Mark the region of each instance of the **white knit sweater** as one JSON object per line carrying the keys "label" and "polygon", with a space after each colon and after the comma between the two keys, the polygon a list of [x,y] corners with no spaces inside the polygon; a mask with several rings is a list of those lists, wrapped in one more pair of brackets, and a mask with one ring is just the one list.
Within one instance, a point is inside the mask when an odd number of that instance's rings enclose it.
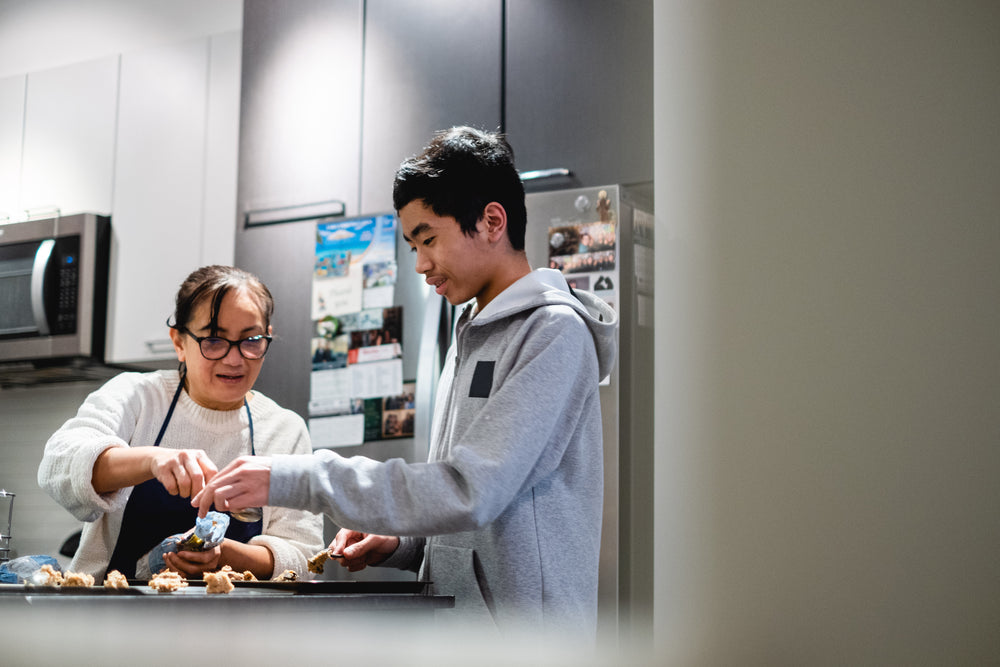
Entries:
{"label": "white knit sweater", "polygon": [[[180,380],[177,371],[159,371],[150,373],[123,373],[113,378],[87,398],[75,416],[67,421],[47,442],[38,473],[38,485],[84,524],[81,542],[69,569],[99,577],[104,574],[119,536],[124,510],[133,487],[98,495],[92,487],[93,466],[99,454],[107,448],[153,445]],[[219,469],[239,456],[250,453],[249,425],[245,409],[218,411],[198,406],[185,391],[181,394],[160,446],[177,449],[203,449]],[[308,577],[306,560],[323,547],[322,518],[310,512],[274,507],[264,507],[262,534],[251,539],[249,543],[266,546],[274,556],[274,577],[289,569]],[[254,429],[254,448],[257,455],[310,454],[312,445],[304,421],[297,415],[254,391],[248,398]],[[137,576],[149,576],[145,556],[137,564]]]}

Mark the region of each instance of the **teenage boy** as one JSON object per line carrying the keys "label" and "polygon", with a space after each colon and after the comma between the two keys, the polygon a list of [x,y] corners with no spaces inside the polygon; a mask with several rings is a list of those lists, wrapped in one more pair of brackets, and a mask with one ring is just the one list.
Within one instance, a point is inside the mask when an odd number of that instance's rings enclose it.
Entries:
{"label": "teenage boy", "polygon": [[524,249],[526,214],[523,187],[514,165],[512,149],[503,136],[462,126],[438,134],[420,156],[405,161],[396,172],[393,195],[404,238],[416,254],[416,271],[452,305],[465,305],[439,382],[428,462],[411,464],[398,459],[381,462],[358,456],[347,459],[325,449],[311,456],[244,457],[220,471],[194,501],[204,514],[213,503],[224,509],[267,504],[323,512],[342,528],[330,546],[352,572],[371,565],[418,570],[436,594],[455,595],[455,614],[486,621],[502,629],[522,627],[593,634],[596,625],[598,564],[603,501],[602,430],[598,385],[613,367],[617,316],[609,306],[586,291],[571,292],[561,273],[551,269],[531,270]]}

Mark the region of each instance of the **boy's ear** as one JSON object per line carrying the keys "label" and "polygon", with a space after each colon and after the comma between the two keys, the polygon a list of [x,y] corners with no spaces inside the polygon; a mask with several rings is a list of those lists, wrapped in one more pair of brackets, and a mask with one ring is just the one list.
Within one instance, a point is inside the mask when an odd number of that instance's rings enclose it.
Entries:
{"label": "boy's ear", "polygon": [[483,214],[483,219],[485,223],[485,230],[490,241],[493,242],[506,238],[507,215],[503,206],[497,202],[491,202],[486,205]]}

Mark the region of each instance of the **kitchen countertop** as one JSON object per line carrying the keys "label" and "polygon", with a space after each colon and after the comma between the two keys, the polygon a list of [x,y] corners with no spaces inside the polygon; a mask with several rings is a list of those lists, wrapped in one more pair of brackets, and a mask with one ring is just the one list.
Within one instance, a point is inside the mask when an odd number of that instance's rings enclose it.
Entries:
{"label": "kitchen countertop", "polygon": [[598,653],[593,643],[576,637],[548,636],[538,627],[511,629],[503,635],[458,612],[453,596],[428,595],[417,582],[345,582],[258,582],[233,582],[236,587],[230,594],[207,595],[202,582],[192,582],[178,593],[158,593],[138,584],[125,591],[105,592],[98,587],[81,591],[0,584],[0,664],[13,666],[56,665],[139,665],[153,667],[219,663],[232,667],[287,665],[527,665],[583,667],[623,664],[651,667],[665,663],[632,654],[614,638]]}
{"label": "kitchen countertop", "polygon": [[271,613],[284,610],[303,611],[321,611],[325,613],[384,611],[428,612],[454,607],[454,597],[426,594],[426,582],[390,581],[313,581],[279,582],[272,581],[234,582],[235,589],[225,594],[208,594],[202,581],[191,581],[189,585],[173,592],[159,592],[136,581],[128,588],[34,586],[17,584],[0,584],[0,612],[13,610],[24,604],[34,609],[85,605],[89,608],[126,609],[131,612],[149,608],[159,612],[167,608],[180,610],[209,609],[214,613],[250,608]]}
{"label": "kitchen countertop", "polygon": [[295,582],[283,587],[277,582],[234,582],[236,588],[229,593],[208,595],[202,582],[195,582],[175,593],[159,593],[139,584],[119,592],[106,592],[99,587],[79,590],[0,584],[0,661],[4,664],[112,664],[175,665],[198,661],[248,665],[265,664],[324,664],[394,650],[410,655],[413,646],[436,636],[441,626],[435,612],[454,608],[454,597],[426,594],[417,582]]}

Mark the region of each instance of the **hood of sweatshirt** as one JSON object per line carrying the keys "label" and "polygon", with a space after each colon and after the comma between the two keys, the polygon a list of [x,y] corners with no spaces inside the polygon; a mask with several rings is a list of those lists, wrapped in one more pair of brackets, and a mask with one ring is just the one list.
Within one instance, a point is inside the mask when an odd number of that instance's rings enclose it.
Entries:
{"label": "hood of sweatshirt", "polygon": [[616,358],[617,346],[616,334],[619,320],[616,312],[605,302],[590,292],[579,290],[571,290],[562,273],[554,269],[542,268],[533,271],[511,285],[489,303],[481,312],[475,313],[469,325],[477,326],[508,317],[516,313],[545,305],[565,305],[575,310],[588,326],[594,341],[597,353],[600,378],[605,379],[612,369]]}

